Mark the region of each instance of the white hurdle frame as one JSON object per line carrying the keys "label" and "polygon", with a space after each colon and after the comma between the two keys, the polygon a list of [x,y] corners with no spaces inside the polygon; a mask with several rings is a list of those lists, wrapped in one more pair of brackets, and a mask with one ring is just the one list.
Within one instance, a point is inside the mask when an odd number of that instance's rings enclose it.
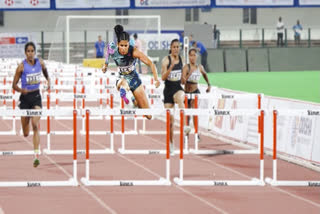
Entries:
{"label": "white hurdle frame", "polygon": [[[185,113],[190,116],[199,115],[199,112],[195,111],[195,109],[187,109],[183,110],[180,110],[180,162],[179,177],[174,177],[174,181],[177,185],[184,186],[265,186],[264,177],[264,111],[262,110],[260,111],[260,118],[261,122],[259,127],[261,131],[260,140],[260,166],[259,170],[260,178],[253,178],[250,180],[185,180],[183,177],[183,170],[184,166],[183,155],[183,130]],[[208,114],[221,115],[255,115],[259,113],[259,110],[217,110],[219,111],[209,109],[210,110],[202,110],[200,114],[210,115]]]}
{"label": "white hurdle frame", "polygon": [[[4,94],[0,94],[0,100],[3,100],[3,102],[6,110],[6,100],[12,100],[12,108],[14,111],[16,106],[15,95],[15,90],[12,90],[12,95],[6,94],[6,90],[4,88]],[[1,130],[0,135],[16,135],[16,118],[13,114],[12,119],[12,130],[10,131],[2,131]]]}
{"label": "white hurdle frame", "polygon": [[22,110],[18,111],[14,110],[7,110],[1,111],[0,109],[0,115],[24,116],[32,116],[30,115],[37,116],[39,115],[44,116],[48,116],[46,117],[53,116],[58,114],[61,116],[73,115],[73,171],[73,177],[68,180],[64,181],[1,181],[0,183],[0,187],[29,187],[52,186],[78,186],[77,175],[77,119],[77,110],[63,111],[41,110],[37,110],[31,109],[33,110]]}
{"label": "white hurdle frame", "polygon": [[[205,155],[224,154],[259,154],[260,152],[260,148],[247,150],[204,150],[200,150],[198,146],[199,142],[198,141],[198,121],[197,124],[195,126],[194,149],[190,149],[189,152],[193,154],[201,155]],[[261,102],[262,96],[263,95],[259,94],[257,96],[258,106],[257,104],[257,109],[260,110],[261,108]],[[199,95],[195,94],[194,96],[195,102],[195,108],[198,108],[198,105]],[[261,119],[259,115],[258,118],[258,128],[257,130],[259,135],[261,135],[260,129],[259,129],[261,121],[259,120]],[[201,95],[202,98],[206,97],[208,95]],[[242,97],[246,97],[249,95],[245,95]],[[243,95],[239,95],[240,98]]]}
{"label": "white hurdle frame", "polygon": [[158,114],[156,115],[162,114],[166,112],[167,127],[166,148],[166,178],[162,177],[158,180],[90,180],[90,168],[89,152],[90,152],[89,148],[90,144],[89,139],[90,131],[89,127],[90,115],[91,110],[86,110],[86,156],[85,177],[81,178],[82,183],[87,186],[167,186],[171,185],[170,176],[170,154],[169,150],[170,128],[170,110],[165,110],[155,111],[155,109],[134,109],[130,110],[126,109],[127,110],[119,109],[114,109],[110,110],[98,111],[92,113],[97,114],[101,115],[101,114],[113,116],[116,115],[153,115]]}
{"label": "white hurdle frame", "polygon": [[[73,150],[69,149],[63,150],[53,150],[51,149],[50,132],[51,134],[50,127],[50,118],[48,115],[47,122],[47,148],[42,151],[46,154],[64,155],[68,155],[73,154]],[[113,137],[113,133],[111,133],[110,136],[110,148],[100,149],[91,150],[91,153],[96,154],[113,154],[114,152],[113,146],[114,142]],[[76,151],[78,155],[79,154],[84,154],[86,153],[85,149],[80,149]],[[47,99],[47,109],[50,110],[50,97],[48,94]],[[64,133],[68,134],[70,132],[68,131],[55,131],[55,133],[57,133],[61,135]],[[113,119],[110,119],[111,123],[113,123]],[[75,100],[74,103],[74,108],[76,107],[75,104]],[[84,106],[84,102],[83,100],[83,104]]]}
{"label": "white hurdle frame", "polygon": [[[316,181],[304,180],[295,180],[297,181],[289,180],[278,180],[277,177],[277,169],[278,171],[277,164],[277,121],[278,115],[294,116],[300,114],[298,115],[310,116],[308,112],[308,110],[288,110],[290,111],[282,110],[284,111],[273,110],[273,176],[272,178],[268,177],[265,179],[266,183],[267,183],[273,186],[301,186],[316,187],[320,187],[320,180]],[[320,110],[318,109],[313,112],[317,112],[317,115],[320,116]]]}

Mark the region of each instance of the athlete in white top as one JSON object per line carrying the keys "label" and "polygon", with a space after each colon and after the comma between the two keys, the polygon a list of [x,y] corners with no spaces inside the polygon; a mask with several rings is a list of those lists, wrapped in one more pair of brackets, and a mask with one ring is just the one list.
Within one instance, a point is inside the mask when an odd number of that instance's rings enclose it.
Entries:
{"label": "athlete in white top", "polygon": [[[186,94],[195,94],[200,93],[199,89],[198,88],[198,83],[200,79],[201,75],[203,76],[206,81],[208,85],[206,92],[209,93],[211,89],[211,87],[207,74],[204,69],[204,67],[200,64],[196,64],[197,60],[197,50],[192,48],[193,49],[190,49],[188,54],[189,56],[189,62],[191,62],[183,67],[181,82],[185,86],[184,89]],[[195,107],[195,103],[193,99],[188,99],[188,108],[193,108]],[[195,116],[193,119],[193,123],[195,124]]]}

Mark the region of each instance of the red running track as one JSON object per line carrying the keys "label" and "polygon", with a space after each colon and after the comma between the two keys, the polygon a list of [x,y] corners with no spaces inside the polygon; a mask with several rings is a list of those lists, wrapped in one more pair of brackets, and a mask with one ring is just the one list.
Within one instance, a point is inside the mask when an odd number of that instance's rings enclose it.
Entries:
{"label": "red running track", "polygon": [[[236,187],[232,186],[216,187],[181,187],[174,184],[170,186],[152,187],[137,186],[129,187],[86,187],[81,184],[77,187],[0,188],[0,214],[41,213],[74,213],[78,214],[89,213],[187,213],[297,213],[320,214],[320,192],[318,187],[272,187],[268,185],[261,187]],[[110,179],[157,179],[165,176],[165,155],[122,155],[118,153],[112,155],[90,155],[90,171],[91,179],[105,180]],[[225,155],[207,156],[185,155],[185,179],[224,179],[243,180],[259,176],[259,155]],[[66,180],[72,176],[72,155],[40,155],[41,165],[36,169],[32,167],[33,156],[0,156],[0,181],[55,180]],[[303,167],[279,160],[278,178],[294,180],[319,180],[319,173]],[[165,149],[165,135],[152,136],[144,135],[126,136],[126,148]],[[0,150],[32,150],[32,136],[26,138],[19,136],[0,136]],[[209,137],[201,136],[200,148],[209,149],[241,149]],[[52,136],[52,149],[72,149],[72,136]],[[90,136],[90,149],[97,149],[109,146],[109,136]],[[72,121],[52,121],[51,130],[71,130]],[[179,156],[175,155],[171,160],[171,180],[179,175]],[[85,155],[78,155],[78,180],[85,175]],[[90,123],[91,130],[101,130],[108,129],[109,122],[96,120]],[[147,121],[148,129],[165,130],[165,123],[158,120]],[[272,159],[268,155],[265,160],[265,177],[272,177]],[[11,126],[11,121],[1,119],[0,130],[9,130]],[[78,148],[85,149],[85,136],[78,134]],[[121,139],[118,135],[115,139],[115,147],[116,151],[121,145]],[[41,136],[41,147],[46,149],[46,138]],[[46,122],[41,120],[41,130],[46,130]],[[120,130],[120,120],[115,123],[115,130]],[[125,128],[132,128],[134,123],[129,121]],[[178,146],[179,136],[175,135],[176,149]],[[190,137],[191,148],[193,145],[193,137]],[[78,127],[81,127],[81,121],[78,121]],[[20,127],[18,120],[16,127]],[[139,124],[141,129],[141,120]]]}

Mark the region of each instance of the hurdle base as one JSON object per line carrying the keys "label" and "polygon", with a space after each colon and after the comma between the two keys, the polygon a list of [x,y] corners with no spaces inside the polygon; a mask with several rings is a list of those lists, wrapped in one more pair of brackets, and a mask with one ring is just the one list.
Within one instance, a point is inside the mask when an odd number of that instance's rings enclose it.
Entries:
{"label": "hurdle base", "polygon": [[171,184],[172,183],[168,180],[164,178],[160,178],[159,180],[88,180],[87,178],[83,177],[82,179],[81,177],[81,182],[86,186],[170,186]]}
{"label": "hurdle base", "polygon": [[[20,155],[34,155],[34,150],[28,150],[24,151],[22,150],[20,151],[0,151],[0,156],[5,156]],[[39,149],[39,154],[41,154],[41,152]]]}
{"label": "hurdle base", "polygon": [[[138,154],[149,155],[147,154],[151,155],[155,155],[159,154],[163,155],[167,154],[166,151],[167,150],[155,150],[157,149],[151,150],[143,150],[129,149],[125,149],[119,148],[118,151],[120,154]],[[176,150],[175,149],[174,154],[180,154],[180,150]],[[184,149],[184,154],[189,154],[189,151],[185,150]]]}
{"label": "hurdle base", "polygon": [[[73,150],[51,150],[45,149],[43,150],[44,154],[63,155],[71,155],[73,154]],[[105,149],[91,150],[90,149],[90,154],[113,154],[116,152],[107,148]],[[77,150],[77,154],[86,154],[86,150]]]}
{"label": "hurdle base", "polygon": [[16,131],[2,131],[4,132],[0,132],[0,135],[17,135]]}
{"label": "hurdle base", "polygon": [[[153,130],[155,131],[149,130],[141,130],[143,129],[139,130],[139,134],[146,135],[165,135],[166,133],[166,131],[161,131]],[[180,131],[175,130],[174,133],[175,134],[180,134]],[[194,134],[194,131],[192,131],[188,134]]]}
{"label": "hurdle base", "polygon": [[320,187],[320,181],[297,181],[281,180],[282,181],[272,179],[268,177],[264,181],[272,186],[299,186],[316,187]]}
{"label": "hurdle base", "polygon": [[180,178],[176,177],[175,176],[174,181],[175,183],[180,186],[265,186],[265,182],[256,178],[254,178],[251,180],[181,180]]}
{"label": "hurdle base", "polygon": [[[110,134],[110,131],[90,131],[90,135],[106,135]],[[83,130],[81,131],[80,132],[81,135],[86,135],[86,131]]]}
{"label": "hurdle base", "polygon": [[0,187],[39,187],[46,186],[50,187],[65,186],[77,186],[79,185],[77,180],[73,178],[68,179],[70,180],[64,181],[25,181],[7,182],[0,182]]}
{"label": "hurdle base", "polygon": [[199,150],[191,149],[189,150],[191,154],[204,155],[213,155],[230,154],[260,154],[259,150]]}

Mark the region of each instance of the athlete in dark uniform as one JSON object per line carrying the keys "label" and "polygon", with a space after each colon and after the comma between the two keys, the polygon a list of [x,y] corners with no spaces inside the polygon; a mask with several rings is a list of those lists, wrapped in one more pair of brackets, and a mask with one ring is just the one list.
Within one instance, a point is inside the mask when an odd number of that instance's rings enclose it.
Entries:
{"label": "athlete in dark uniform", "polygon": [[[162,68],[161,75],[162,73],[162,78],[165,82],[165,87],[163,92],[164,96],[164,108],[173,108],[177,103],[179,108],[184,108],[184,97],[185,95],[182,87],[181,86],[181,77],[183,65],[182,60],[179,54],[180,44],[178,39],[171,40],[170,51],[170,55],[165,57],[162,61]],[[171,114],[170,121],[170,151],[173,156],[174,152],[173,136],[174,116]],[[185,127],[185,132],[190,132],[190,127]]]}
{"label": "athlete in dark uniform", "polygon": [[[137,49],[132,46],[129,42],[130,38],[128,33],[124,31],[122,25],[116,25],[114,29],[117,36],[117,46],[113,41],[108,44],[106,55],[106,61],[104,66],[102,69],[103,72],[106,72],[108,65],[109,61],[109,57],[112,57],[118,67],[119,75],[117,82],[116,81],[117,88],[120,92],[121,98],[127,103],[129,102],[126,96],[127,91],[131,90],[134,96],[136,101],[139,108],[149,108],[149,104],[143,87],[141,84],[141,80],[135,68],[135,63],[137,58],[150,67],[154,77],[156,87],[159,87],[160,83],[158,79],[156,68],[155,66],[149,58]],[[151,115],[145,116],[149,119],[151,119]]]}
{"label": "athlete in dark uniform", "polygon": [[[183,69],[181,81],[185,86],[184,88],[185,92],[185,93],[194,94],[200,93],[199,89],[198,88],[198,83],[202,74],[203,78],[207,81],[208,87],[206,91],[207,93],[210,92],[211,86],[206,72],[201,64],[199,65],[196,64],[197,60],[197,50],[193,48],[191,49],[190,49],[188,54],[189,56],[189,61],[190,63],[184,66]],[[188,108],[193,108],[195,107],[195,103],[193,99],[188,99]],[[195,124],[195,118],[197,117],[193,117],[193,124]]]}
{"label": "athlete in dark uniform", "polygon": [[[19,109],[41,109],[42,105],[41,96],[39,90],[41,74],[41,71],[47,80],[48,84],[48,90],[50,87],[50,80],[48,74],[47,69],[43,61],[35,58],[36,50],[35,44],[32,42],[28,42],[25,46],[25,51],[26,59],[17,67],[12,86],[14,90],[21,93],[19,101],[20,99]],[[40,141],[39,134],[39,129],[38,131],[40,116],[32,116],[32,117],[21,117],[21,122],[24,136],[27,137],[29,134],[29,128],[30,118],[31,120],[33,131],[33,141],[35,157],[33,164],[34,167],[36,167],[40,164],[39,159],[39,145]],[[21,89],[17,84],[21,78]]]}

